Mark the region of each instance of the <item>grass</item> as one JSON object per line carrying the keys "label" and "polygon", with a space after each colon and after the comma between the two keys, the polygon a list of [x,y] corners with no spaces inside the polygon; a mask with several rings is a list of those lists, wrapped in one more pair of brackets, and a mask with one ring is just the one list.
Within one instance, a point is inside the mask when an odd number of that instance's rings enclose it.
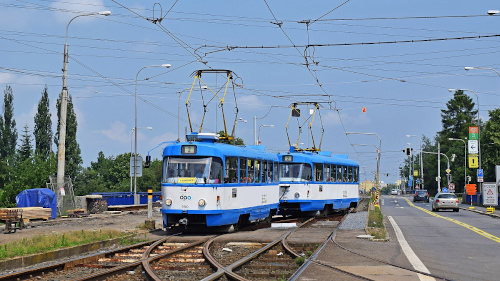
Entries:
{"label": "grass", "polygon": [[144,239],[137,239],[134,235],[116,230],[98,230],[88,231],[82,230],[62,234],[56,233],[48,235],[40,235],[11,242],[5,244],[0,247],[0,260],[21,256],[46,252],[53,250],[85,244],[110,239],[121,238],[120,243],[122,245],[128,245],[139,242],[146,241],[146,236]]}
{"label": "grass", "polygon": [[368,225],[367,223],[369,234],[373,236],[374,236],[375,239],[384,239],[386,236],[386,232],[385,227],[383,223],[383,215],[379,206],[375,206],[373,204],[375,200],[374,196],[372,196],[371,200],[372,204],[370,205],[374,207],[369,207],[368,221]]}

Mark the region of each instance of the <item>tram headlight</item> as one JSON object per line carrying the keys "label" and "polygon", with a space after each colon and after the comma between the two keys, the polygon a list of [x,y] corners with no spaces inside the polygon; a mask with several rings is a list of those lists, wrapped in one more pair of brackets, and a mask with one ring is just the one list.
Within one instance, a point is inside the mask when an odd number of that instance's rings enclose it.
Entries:
{"label": "tram headlight", "polygon": [[300,193],[298,192],[297,192],[294,194],[295,198],[299,198],[300,197]]}
{"label": "tram headlight", "polygon": [[198,204],[201,208],[202,207],[206,205],[206,201],[204,199],[200,199],[198,202]]}
{"label": "tram headlight", "polygon": [[165,205],[167,206],[171,206],[172,204],[172,200],[169,198],[168,197],[165,201]]}

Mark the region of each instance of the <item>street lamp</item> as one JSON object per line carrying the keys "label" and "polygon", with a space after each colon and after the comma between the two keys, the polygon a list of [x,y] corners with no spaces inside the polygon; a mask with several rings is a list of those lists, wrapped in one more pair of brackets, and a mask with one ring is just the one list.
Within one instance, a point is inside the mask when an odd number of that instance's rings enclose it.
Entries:
{"label": "street lamp", "polygon": [[274,125],[261,125],[260,127],[259,125],[258,134],[258,141],[257,145],[260,145],[261,141],[260,140],[260,129],[263,127],[274,127]]}
{"label": "street lamp", "polygon": [[81,14],[74,17],[69,21],[66,27],[66,33],[64,50],[63,73],[63,84],[61,96],[60,113],[59,135],[58,156],[57,181],[57,186],[59,190],[64,187],[65,160],[65,150],[66,128],[67,106],[67,99],[68,95],[67,86],[67,77],[68,51],[68,31],[70,23],[75,19],[79,17],[85,16],[100,15],[108,16],[112,13],[109,11],[104,11],[100,12]]}
{"label": "street lamp", "polygon": [[[132,154],[132,145],[133,141],[132,136],[133,138],[133,133],[135,130],[135,128],[132,128],[131,133],[131,156]],[[134,191],[132,189],[132,174],[130,177],[130,192]],[[151,130],[154,128],[150,127],[140,127],[136,129],[146,129]],[[135,157],[134,158],[135,160]],[[134,164],[135,166],[135,163]]]}
{"label": "street lamp", "polygon": [[[459,90],[464,91],[472,92],[476,97],[477,101],[477,108],[478,106],[477,113],[477,118],[478,136],[478,168],[480,171],[481,167],[481,161],[480,134],[480,120],[479,111],[480,113],[479,101],[477,93],[475,91],[466,89],[450,89],[447,91],[452,92],[454,92]],[[479,190],[482,190],[482,182],[479,182],[478,180],[478,186]]]}
{"label": "street lamp", "polygon": [[463,68],[467,71],[474,69],[483,69],[490,70],[494,71],[500,78],[500,73],[496,70],[492,68],[480,67],[465,67]]}
{"label": "street lamp", "polygon": [[134,202],[135,206],[138,202],[137,198],[137,180],[136,173],[137,167],[136,163],[137,157],[137,88],[138,76],[141,71],[146,68],[155,67],[163,67],[168,68],[172,66],[169,64],[163,64],[161,65],[152,65],[143,67],[137,72],[135,82],[135,118],[134,133],[135,137],[134,150],[134,159],[132,163],[134,164]]}
{"label": "street lamp", "polygon": [[422,149],[422,143],[421,138],[416,135],[406,135],[407,138],[411,137],[415,137],[419,138],[419,142],[420,158],[420,171],[421,183],[422,189],[426,189],[424,187],[424,181],[423,166]]}
{"label": "street lamp", "polygon": [[453,138],[448,138],[448,140],[453,141],[462,141],[464,144],[464,193],[465,191],[465,187],[467,183],[466,178],[467,180],[467,172],[466,167],[467,159],[466,148],[467,150],[467,145],[465,141],[466,140]]}
{"label": "street lamp", "polygon": [[489,10],[487,11],[488,15],[494,15],[500,13],[500,10]]}
{"label": "street lamp", "polygon": [[347,135],[351,134],[368,135],[375,135],[379,140],[378,154],[377,165],[377,177],[376,175],[377,181],[377,198],[376,205],[380,204],[379,203],[378,198],[379,200],[380,192],[380,184],[379,175],[380,167],[381,149],[381,138],[375,133],[370,133],[352,132],[348,132],[344,133]]}

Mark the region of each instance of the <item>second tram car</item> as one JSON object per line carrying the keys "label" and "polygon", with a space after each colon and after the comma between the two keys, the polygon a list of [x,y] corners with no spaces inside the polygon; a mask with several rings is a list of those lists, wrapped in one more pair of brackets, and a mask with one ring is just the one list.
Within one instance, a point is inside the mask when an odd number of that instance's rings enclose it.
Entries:
{"label": "second tram car", "polygon": [[280,203],[279,214],[288,215],[305,215],[319,212],[320,211],[326,214],[336,211],[344,210],[352,207],[356,207],[359,201],[359,165],[354,161],[347,158],[347,155],[333,155],[329,152],[321,151],[317,152],[299,151],[294,151],[291,146],[291,152],[286,154],[279,154],[280,164]]}
{"label": "second tram car", "polygon": [[162,213],[164,227],[179,225],[189,227],[205,227],[232,226],[236,228],[241,224],[258,221],[269,220],[278,211],[279,203],[279,163],[277,154],[263,151],[263,147],[247,146],[236,146],[217,142],[217,134],[192,133],[187,135],[188,141],[166,146],[163,153],[162,190]]}

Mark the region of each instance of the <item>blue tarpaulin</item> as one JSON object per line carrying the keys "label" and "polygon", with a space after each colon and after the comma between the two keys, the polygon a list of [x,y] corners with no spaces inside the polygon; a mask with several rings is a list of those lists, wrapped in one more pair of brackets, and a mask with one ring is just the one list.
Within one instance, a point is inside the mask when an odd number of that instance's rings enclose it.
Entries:
{"label": "blue tarpaulin", "polygon": [[20,193],[16,197],[16,201],[17,207],[38,207],[51,208],[51,218],[55,219],[57,215],[57,197],[55,193],[51,190],[46,188],[39,188],[35,189],[31,189],[25,190]]}

